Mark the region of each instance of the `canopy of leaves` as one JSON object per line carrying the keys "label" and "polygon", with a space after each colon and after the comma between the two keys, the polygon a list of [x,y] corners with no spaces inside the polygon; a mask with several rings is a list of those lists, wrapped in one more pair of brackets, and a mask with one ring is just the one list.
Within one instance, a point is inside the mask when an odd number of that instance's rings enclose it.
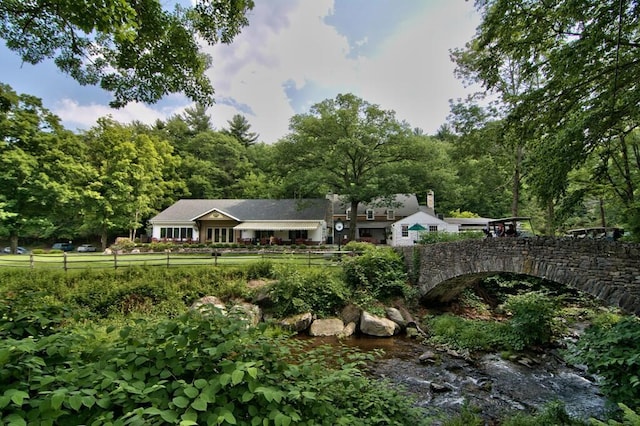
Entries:
{"label": "canopy of leaves", "polygon": [[200,53],[198,41],[203,40],[210,44],[230,42],[248,22],[246,15],[254,6],[253,0],[198,0],[193,7],[186,8],[178,6],[172,11],[166,11],[159,0],[107,0],[99,2],[80,0],[59,1],[37,0],[27,2],[19,0],[0,1],[0,38],[5,39],[8,48],[18,53],[24,62],[35,64],[52,57],[59,68],[82,84],[97,84],[114,95],[111,106],[121,107],[132,101],[154,103],[168,93],[183,92],[193,100],[210,105],[213,88],[204,73],[209,65],[209,59]]}
{"label": "canopy of leaves", "polygon": [[[355,210],[359,202],[366,202],[378,197],[407,191],[409,181],[403,172],[416,157],[416,145],[412,143],[412,134],[409,126],[396,120],[394,112],[383,110],[351,94],[342,94],[333,99],[328,99],[313,106],[309,113],[294,116],[290,123],[291,135],[277,144],[278,156],[282,171],[296,196],[325,195],[328,191],[340,194]],[[350,229],[355,231],[355,224]]]}
{"label": "canopy of leaves", "polygon": [[40,99],[27,95],[18,95],[8,86],[0,84],[0,92],[7,101],[6,112],[0,112],[0,232],[15,237],[19,235],[45,238],[68,222],[73,215],[73,207],[81,197],[87,166],[78,161],[83,152],[78,139],[59,125],[58,118],[43,107]]}

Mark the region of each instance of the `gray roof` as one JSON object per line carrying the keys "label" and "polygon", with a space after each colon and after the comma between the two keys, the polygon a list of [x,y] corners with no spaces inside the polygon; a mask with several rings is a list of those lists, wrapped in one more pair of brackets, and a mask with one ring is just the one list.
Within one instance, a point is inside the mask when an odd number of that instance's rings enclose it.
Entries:
{"label": "gray roof", "polygon": [[150,222],[185,222],[192,221],[206,214],[215,210],[241,221],[278,220],[325,220],[329,201],[325,199],[181,199],[151,219]]}
{"label": "gray roof", "polygon": [[[358,207],[358,214],[365,214],[367,209],[373,209],[376,215],[385,215],[387,210],[394,210],[396,216],[408,216],[419,211],[419,204],[417,198],[414,194],[396,194],[392,196],[391,204],[386,203],[384,199],[376,199],[369,203],[360,203]],[[345,214],[346,210],[350,208],[350,204],[342,200],[339,195],[335,195],[333,204],[334,214]]]}

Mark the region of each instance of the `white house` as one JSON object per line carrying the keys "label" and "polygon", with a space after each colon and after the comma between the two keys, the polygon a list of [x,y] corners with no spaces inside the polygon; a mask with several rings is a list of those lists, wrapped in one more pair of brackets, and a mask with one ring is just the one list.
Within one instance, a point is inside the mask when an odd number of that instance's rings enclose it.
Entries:
{"label": "white house", "polygon": [[425,232],[445,232],[458,233],[458,225],[448,223],[425,211],[421,211],[394,222],[391,226],[391,231],[392,235],[391,242],[391,246],[407,246],[414,245],[419,239],[419,234]]}
{"label": "white house", "polygon": [[330,218],[329,200],[323,199],[281,199],[277,200],[265,199],[181,199],[150,220],[153,240],[162,241],[210,243],[265,243],[274,240],[278,244],[290,243],[319,244],[326,242],[327,232],[327,223]]}

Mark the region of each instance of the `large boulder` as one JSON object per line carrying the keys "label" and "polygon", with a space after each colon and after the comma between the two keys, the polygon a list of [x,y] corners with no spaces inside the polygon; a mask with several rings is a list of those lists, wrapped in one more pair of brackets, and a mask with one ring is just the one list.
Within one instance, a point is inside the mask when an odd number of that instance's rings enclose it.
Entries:
{"label": "large boulder", "polygon": [[230,310],[229,309],[230,314],[236,314],[241,318],[247,321],[251,326],[255,326],[259,324],[262,320],[262,311],[260,307],[256,305],[250,303],[244,302],[238,302],[232,306]]}
{"label": "large boulder", "polygon": [[389,337],[399,333],[401,331],[401,327],[396,323],[389,319],[376,316],[364,311],[363,310],[360,320],[360,331],[364,334],[380,337]]}
{"label": "large boulder", "polygon": [[191,310],[202,310],[208,307],[212,306],[220,310],[224,314],[226,314],[226,306],[218,297],[214,296],[204,296],[194,302],[191,306]]}
{"label": "large boulder", "polygon": [[296,332],[301,332],[309,328],[313,321],[314,317],[312,313],[308,312],[308,313],[299,314],[282,319],[279,323],[282,327],[288,330]]}
{"label": "large boulder", "polygon": [[357,326],[355,322],[349,322],[344,328],[343,330],[338,336],[340,339],[349,337],[355,334]]}
{"label": "large boulder", "polygon": [[342,319],[336,318],[331,318],[329,319],[320,319],[313,321],[309,329],[309,335],[314,337],[327,336],[336,336],[340,335],[343,331],[345,327]]}
{"label": "large boulder", "polygon": [[353,304],[349,304],[343,308],[341,312],[341,317],[344,323],[347,324],[353,322],[358,324],[360,320],[361,310],[359,307]]}
{"label": "large boulder", "polygon": [[400,311],[400,310],[397,309],[392,307],[387,307],[386,309],[385,307],[386,317],[391,320],[397,324],[402,328],[400,329],[405,329],[407,325],[407,322]]}

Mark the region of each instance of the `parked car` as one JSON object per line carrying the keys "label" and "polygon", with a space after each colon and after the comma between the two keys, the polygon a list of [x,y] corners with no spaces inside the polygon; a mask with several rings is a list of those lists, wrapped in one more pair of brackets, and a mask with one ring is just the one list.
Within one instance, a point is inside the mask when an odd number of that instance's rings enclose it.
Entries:
{"label": "parked car", "polygon": [[81,244],[77,249],[78,252],[96,252],[98,249],[94,245],[90,244]]}
{"label": "parked car", "polygon": [[[30,252],[26,248],[19,246],[16,249],[16,254],[27,254]],[[4,253],[9,254],[11,253],[11,247],[5,247],[3,250]]]}
{"label": "parked car", "polygon": [[65,252],[73,251],[75,247],[72,243],[68,243],[60,242],[61,243],[57,243],[53,244],[52,249],[57,250],[61,250]]}

